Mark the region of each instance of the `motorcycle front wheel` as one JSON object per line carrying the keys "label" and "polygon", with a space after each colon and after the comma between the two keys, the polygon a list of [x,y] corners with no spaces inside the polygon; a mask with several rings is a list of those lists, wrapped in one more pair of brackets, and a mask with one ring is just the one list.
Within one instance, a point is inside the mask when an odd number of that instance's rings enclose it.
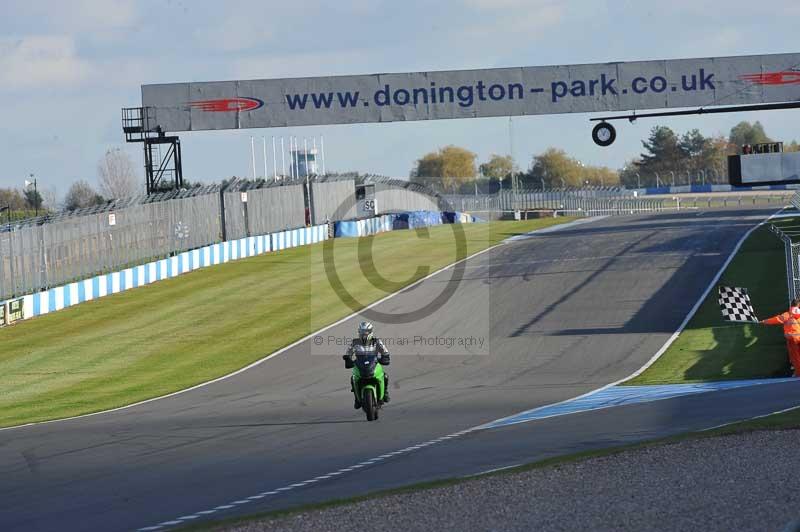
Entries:
{"label": "motorcycle front wheel", "polygon": [[377,402],[375,396],[374,390],[371,388],[365,388],[363,392],[362,403],[363,408],[366,415],[367,421],[372,421],[378,419],[378,413]]}

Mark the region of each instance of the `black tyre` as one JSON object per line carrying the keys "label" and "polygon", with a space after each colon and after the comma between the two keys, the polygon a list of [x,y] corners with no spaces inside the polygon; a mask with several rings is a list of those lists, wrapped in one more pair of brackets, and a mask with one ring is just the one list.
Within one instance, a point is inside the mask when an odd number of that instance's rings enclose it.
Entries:
{"label": "black tyre", "polygon": [[373,390],[371,388],[367,388],[363,390],[362,405],[368,421],[372,421],[377,419],[377,404]]}
{"label": "black tyre", "polygon": [[616,140],[616,132],[614,127],[610,124],[606,122],[600,122],[592,129],[592,138],[596,145],[604,147],[610,146]]}

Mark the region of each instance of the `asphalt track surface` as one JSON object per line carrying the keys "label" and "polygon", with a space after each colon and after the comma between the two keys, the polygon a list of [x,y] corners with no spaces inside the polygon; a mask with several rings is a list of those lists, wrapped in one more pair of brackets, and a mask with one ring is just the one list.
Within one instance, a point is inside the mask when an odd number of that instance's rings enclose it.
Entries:
{"label": "asphalt track surface", "polygon": [[[308,479],[525,410],[577,396],[629,375],[653,356],[682,321],[745,232],[775,210],[753,209],[678,213],[607,219],[505,244],[468,261],[449,303],[430,316],[408,325],[377,325],[380,335],[400,338],[411,333],[431,337],[486,337],[484,347],[441,348],[397,345],[390,368],[392,399],[377,422],[367,423],[361,411],[354,411],[339,347],[305,342],[234,377],[177,396],[102,415],[0,431],[0,530],[133,530],[154,525]],[[214,519],[282,508],[438,478],[466,475],[550,456],[704,428],[800,404],[800,386],[788,383],[704,394],[554,418],[490,430],[476,431],[330,478],[210,514]],[[453,270],[448,270],[379,305],[376,310],[394,314],[415,310],[442,290]],[[359,318],[354,316],[323,335],[350,337]]]}

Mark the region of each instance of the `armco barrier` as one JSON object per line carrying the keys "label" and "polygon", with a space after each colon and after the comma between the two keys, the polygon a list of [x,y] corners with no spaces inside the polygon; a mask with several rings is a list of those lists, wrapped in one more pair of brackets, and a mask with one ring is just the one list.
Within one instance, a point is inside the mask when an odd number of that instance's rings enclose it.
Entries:
{"label": "armco barrier", "polygon": [[[162,280],[174,277],[201,268],[271,252],[319,242],[328,239],[328,225],[319,225],[306,228],[294,229],[218,243],[178,254],[174,256],[112,273],[98,276],[22,297],[22,320],[57,311],[67,307]],[[9,301],[0,303],[4,307]]]}

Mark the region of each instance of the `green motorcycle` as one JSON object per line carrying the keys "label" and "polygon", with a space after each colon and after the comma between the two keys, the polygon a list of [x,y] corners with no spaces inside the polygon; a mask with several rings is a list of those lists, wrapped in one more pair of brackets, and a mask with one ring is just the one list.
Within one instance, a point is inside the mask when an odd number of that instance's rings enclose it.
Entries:
{"label": "green motorcycle", "polygon": [[384,403],[385,383],[383,366],[379,363],[377,355],[356,355],[352,372],[351,383],[353,392],[360,403],[368,421],[373,421],[378,419],[380,409]]}

